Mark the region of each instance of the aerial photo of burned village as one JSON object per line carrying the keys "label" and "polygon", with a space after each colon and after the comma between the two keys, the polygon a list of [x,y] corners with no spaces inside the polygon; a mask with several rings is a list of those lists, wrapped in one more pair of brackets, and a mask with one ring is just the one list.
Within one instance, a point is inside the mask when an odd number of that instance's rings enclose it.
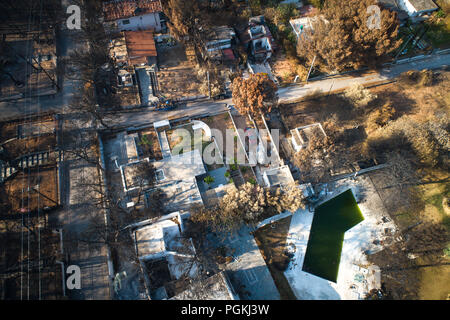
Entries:
{"label": "aerial photo of burned village", "polygon": [[0,300],[450,300],[450,131],[450,0],[0,0]]}

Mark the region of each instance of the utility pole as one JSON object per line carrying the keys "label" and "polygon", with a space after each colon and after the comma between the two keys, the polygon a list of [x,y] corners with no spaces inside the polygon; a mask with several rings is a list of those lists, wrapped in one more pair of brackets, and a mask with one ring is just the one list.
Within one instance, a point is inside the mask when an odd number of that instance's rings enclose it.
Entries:
{"label": "utility pole", "polygon": [[316,58],[316,55],[315,55],[312,62],[307,76],[306,83],[307,83],[312,69]]}
{"label": "utility pole", "polygon": [[207,74],[208,89],[209,91],[209,99],[211,99],[211,92],[210,77],[209,71],[208,69]]}

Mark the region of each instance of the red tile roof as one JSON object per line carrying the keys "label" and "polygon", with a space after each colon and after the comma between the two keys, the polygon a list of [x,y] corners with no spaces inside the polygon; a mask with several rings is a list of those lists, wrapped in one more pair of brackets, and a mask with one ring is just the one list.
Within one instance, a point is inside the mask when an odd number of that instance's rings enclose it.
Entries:
{"label": "red tile roof", "polygon": [[111,21],[147,14],[149,13],[162,12],[161,4],[159,0],[116,0],[114,1],[108,1],[103,3],[103,10],[105,21]]}
{"label": "red tile roof", "polygon": [[232,50],[233,49],[228,48],[227,49],[223,49],[222,52],[225,60],[232,61],[236,60],[236,58]]}
{"label": "red tile roof", "polygon": [[156,47],[153,35],[153,31],[149,30],[143,31],[124,31],[125,40],[127,48],[128,58],[131,65],[134,65],[143,63],[147,63],[147,57],[156,57],[157,55]]}

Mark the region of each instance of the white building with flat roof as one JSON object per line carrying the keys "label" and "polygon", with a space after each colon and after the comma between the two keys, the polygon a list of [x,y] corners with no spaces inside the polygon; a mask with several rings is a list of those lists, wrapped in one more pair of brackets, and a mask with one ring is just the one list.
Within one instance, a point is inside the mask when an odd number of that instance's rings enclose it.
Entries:
{"label": "white building with flat roof", "polygon": [[398,3],[401,8],[407,12],[409,16],[414,17],[416,17],[426,15],[434,11],[438,10],[438,6],[431,0],[398,0]]}
{"label": "white building with flat roof", "polygon": [[159,0],[114,0],[110,1],[103,1],[103,18],[106,23],[115,25],[120,31],[127,30],[131,31],[152,29],[158,32],[166,28],[166,22],[165,17],[162,13],[162,8]]}

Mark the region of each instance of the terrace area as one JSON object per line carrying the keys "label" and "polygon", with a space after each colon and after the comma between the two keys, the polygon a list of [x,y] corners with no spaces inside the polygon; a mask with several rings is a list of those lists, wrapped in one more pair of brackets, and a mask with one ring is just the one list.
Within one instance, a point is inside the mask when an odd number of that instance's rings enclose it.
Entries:
{"label": "terrace area", "polygon": [[162,191],[166,197],[164,203],[165,211],[171,212],[175,211],[184,210],[197,203],[202,203],[201,195],[196,182],[196,177],[207,173],[198,150],[197,150],[163,159],[155,162],[153,164],[157,173],[160,172],[161,179],[157,183],[156,187]]}
{"label": "terrace area", "polygon": [[187,123],[176,126],[166,131],[171,152],[172,155],[176,155],[194,150],[198,150],[202,156],[202,158],[206,165],[208,170],[211,171],[223,167],[223,162],[222,153],[219,148],[212,135],[211,128],[203,121],[194,120]]}
{"label": "terrace area", "polygon": [[170,150],[173,155],[177,155],[185,152],[189,152],[195,149],[199,150],[202,154],[205,147],[211,143],[211,139],[207,136],[203,130],[194,130],[194,124],[191,122],[187,124],[183,124],[166,131],[166,134],[168,138]]}
{"label": "terrace area", "polygon": [[[260,185],[273,186],[287,184],[293,181],[292,175],[288,167],[284,165],[284,161],[279,156],[280,152],[278,144],[278,139],[279,131],[271,131],[265,119],[257,116],[253,118],[239,114],[239,112],[233,108],[230,112],[236,132],[238,133],[237,139],[239,143],[241,150],[245,150],[245,159],[244,163],[239,165],[242,173],[247,176],[245,181],[253,183],[257,181]],[[269,181],[271,179],[274,181]]]}

